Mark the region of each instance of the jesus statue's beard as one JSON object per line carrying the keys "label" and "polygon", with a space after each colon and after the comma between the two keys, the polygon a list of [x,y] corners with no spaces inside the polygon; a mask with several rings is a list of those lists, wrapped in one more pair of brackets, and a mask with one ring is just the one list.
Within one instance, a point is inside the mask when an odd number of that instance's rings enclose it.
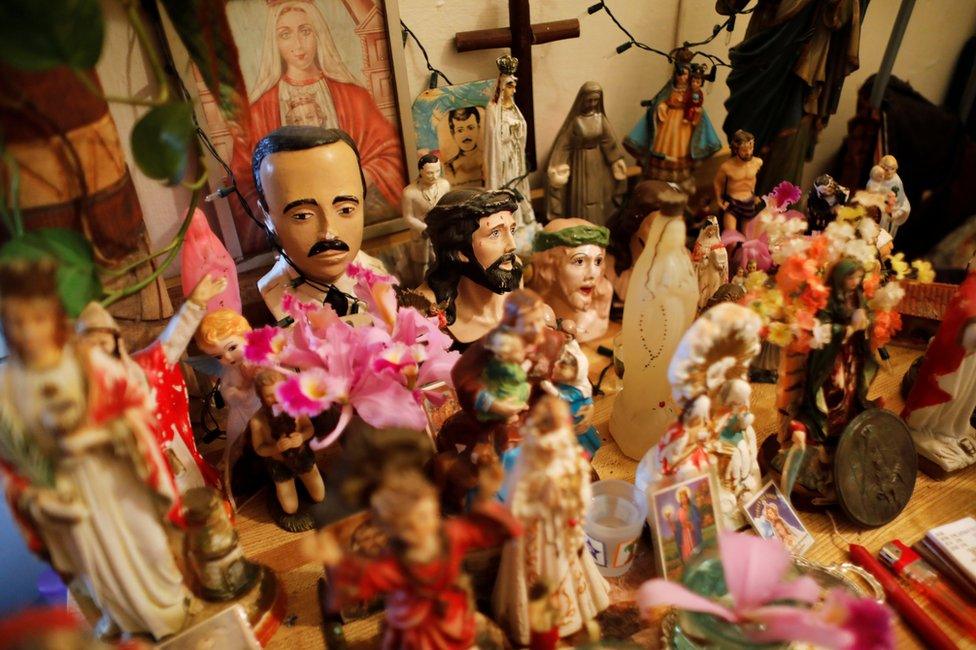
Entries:
{"label": "jesus statue's beard", "polygon": [[[487,288],[495,293],[502,294],[510,292],[520,287],[523,268],[519,258],[513,253],[508,253],[499,258],[486,269],[473,259],[466,264],[462,272],[467,277],[476,283]],[[507,262],[511,264],[512,268],[507,270],[499,267]]]}

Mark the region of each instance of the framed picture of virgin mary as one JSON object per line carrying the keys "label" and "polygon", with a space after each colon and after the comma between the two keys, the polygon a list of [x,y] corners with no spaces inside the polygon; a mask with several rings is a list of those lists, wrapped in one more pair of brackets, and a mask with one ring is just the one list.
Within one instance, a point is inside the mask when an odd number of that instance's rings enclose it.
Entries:
{"label": "framed picture of virgin mary", "polygon": [[[415,151],[405,86],[397,89],[395,70],[404,71],[403,54],[400,41],[396,0],[235,0],[225,3],[227,18],[247,96],[246,114],[226,118],[172,31],[167,28],[167,37],[184,83],[199,102],[197,109],[203,127],[223,160],[229,164],[239,189],[256,217],[261,217],[251,170],[251,152],[264,135],[283,125],[318,125],[346,130],[357,145],[367,186],[365,236],[371,237],[402,229],[400,198]],[[227,199],[227,209],[217,205],[224,237],[232,253],[247,257],[269,250],[265,234],[249,217],[235,196]],[[211,176],[217,184],[227,175],[218,165]]]}

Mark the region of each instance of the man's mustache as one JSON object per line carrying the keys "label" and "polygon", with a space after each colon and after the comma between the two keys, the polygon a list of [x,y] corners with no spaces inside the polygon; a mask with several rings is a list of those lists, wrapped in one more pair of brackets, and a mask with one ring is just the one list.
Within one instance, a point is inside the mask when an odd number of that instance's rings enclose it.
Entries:
{"label": "man's mustache", "polygon": [[330,251],[339,251],[346,252],[350,251],[349,245],[340,239],[335,238],[329,239],[319,240],[311,246],[307,254],[308,257],[312,257]]}
{"label": "man's mustache", "polygon": [[521,262],[516,253],[507,253],[495,260],[485,271],[491,271],[500,269],[501,265],[506,263],[510,263],[512,267],[512,270],[517,270],[522,268]]}

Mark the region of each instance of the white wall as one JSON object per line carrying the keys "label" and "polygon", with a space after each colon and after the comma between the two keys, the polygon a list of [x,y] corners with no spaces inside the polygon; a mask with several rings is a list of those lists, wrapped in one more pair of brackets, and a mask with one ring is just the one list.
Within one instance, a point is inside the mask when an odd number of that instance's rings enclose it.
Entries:
{"label": "white wall", "polygon": [[[604,13],[585,14],[592,0],[532,0],[532,16],[534,23],[576,17],[582,21],[580,38],[533,47],[533,61],[537,143],[540,163],[546,160],[551,144],[582,82],[598,80],[605,88],[607,113],[621,140],[644,112],[638,102],[653,96],[665,82],[671,70],[665,59],[633,48],[619,56],[613,49],[626,39]],[[503,49],[457,54],[452,41],[456,32],[508,25],[508,0],[398,0],[401,17],[425,45],[433,62],[456,83],[491,77],[497,73],[494,61]],[[934,102],[940,104],[959,50],[976,27],[976,2],[969,0],[918,0],[893,71]],[[714,0],[606,0],[616,15],[640,40],[666,51],[683,41],[701,40],[723,19],[714,12]],[[805,171],[806,186],[838,150],[853,112],[857,87],[879,67],[900,0],[872,0],[862,25],[861,68],[847,79],[839,110],[821,136],[816,155]],[[105,1],[108,26],[105,54],[97,69],[108,94],[145,94],[149,77],[143,57],[116,2]],[[186,190],[167,188],[140,175],[126,151],[154,248],[167,243],[175,232],[188,200]],[[706,88],[706,109],[720,135],[728,89],[724,82],[728,69],[719,69],[718,80]],[[417,47],[409,40],[406,47],[407,87],[411,99],[427,86],[428,75]],[[727,49],[741,40],[749,17],[742,16],[731,36],[724,31],[706,49],[727,59]],[[125,143],[140,110],[113,104],[111,110]],[[169,274],[179,272],[176,263]]]}

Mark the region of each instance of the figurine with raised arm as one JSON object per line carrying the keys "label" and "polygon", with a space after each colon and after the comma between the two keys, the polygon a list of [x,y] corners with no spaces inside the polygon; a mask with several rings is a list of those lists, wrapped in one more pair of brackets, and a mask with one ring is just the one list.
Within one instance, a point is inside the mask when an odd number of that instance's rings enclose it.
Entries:
{"label": "figurine with raised arm", "polygon": [[518,208],[515,217],[520,228],[518,246],[520,251],[530,250],[537,223],[531,204],[531,191],[525,152],[528,132],[526,121],[514,100],[517,84],[516,72],[518,65],[518,59],[506,54],[495,60],[499,72],[493,92],[485,110],[483,168],[484,183],[487,190],[511,189],[519,195]]}
{"label": "figurine with raised arm", "polygon": [[756,195],[757,175],[764,162],[754,155],[755,137],[750,133],[739,129],[733,135],[729,143],[732,154],[719,168],[714,179],[714,188],[715,198],[722,211],[723,230],[737,230],[745,235],[745,227],[761,210],[761,200]]}
{"label": "figurine with raised arm", "polygon": [[299,512],[299,495],[296,488],[295,478],[300,479],[312,501],[318,503],[325,499],[325,486],[309,443],[314,433],[311,421],[305,416],[294,418],[280,410],[276,389],[285,377],[274,370],[262,370],[255,378],[256,390],[262,406],[251,418],[249,424],[252,444],[256,453],[262,458],[275,487],[275,494],[284,516],[274,518],[280,526],[292,532],[299,532],[310,529],[313,524],[310,516],[298,526],[300,518],[288,517]]}
{"label": "figurine with raised arm", "polygon": [[580,88],[572,108],[555,139],[547,170],[547,190],[548,216],[550,220],[561,217],[577,217],[603,226],[621,202],[624,191],[627,171],[623,152],[604,110],[604,95],[602,87],[597,82],[587,82]]}
{"label": "figurine with raised arm", "polygon": [[601,337],[607,332],[613,288],[605,274],[605,253],[609,240],[609,230],[582,219],[569,218],[552,220],[536,234],[532,262],[533,275],[529,284],[553,310],[559,320],[573,320],[577,339],[584,343]]}
{"label": "figurine with raised arm", "polygon": [[914,384],[908,396],[902,415],[910,426],[918,453],[944,472],[952,472],[976,463],[976,436],[971,417],[976,407],[976,254],[969,262],[967,275],[946,310],[938,331],[930,343]]}
{"label": "figurine with raised arm", "polygon": [[67,584],[72,582],[101,611],[98,634],[149,634],[158,640],[180,631],[187,619],[190,595],[170,547],[167,520],[181,522],[180,501],[170,472],[153,435],[154,416],[148,409],[144,383],[136,382],[124,366],[98,348],[70,342],[66,317],[57,292],[54,263],[17,261],[0,264],[0,321],[12,354],[0,370],[0,451],[10,505],[33,538],[35,550],[42,553]]}
{"label": "figurine with raised arm", "polygon": [[181,494],[195,487],[207,486],[223,491],[219,473],[201,456],[197,448],[190,421],[188,396],[184,377],[178,363],[204,316],[207,303],[224,292],[228,280],[206,275],[198,283],[159,337],[147,347],[130,355],[118,324],[108,311],[97,302],[89,303],[76,320],[76,331],[83,342],[97,347],[121,362],[134,381],[143,384],[148,401],[146,408],[155,415],[157,426],[153,429],[160,447],[167,459],[177,486]]}
{"label": "figurine with raised arm", "polygon": [[817,177],[814,182],[814,186],[807,198],[807,213],[808,233],[825,231],[828,224],[834,221],[837,212],[837,208],[846,204],[850,196],[850,190],[840,185],[829,174],[824,174]]}
{"label": "figurine with raised arm", "polygon": [[495,618],[508,632],[511,639],[519,645],[529,644],[531,633],[530,608],[530,592],[539,581],[549,585],[551,601],[557,609],[559,636],[565,637],[578,631],[610,605],[608,582],[600,575],[590,553],[585,551],[583,525],[591,499],[590,468],[575,437],[567,405],[557,397],[543,396],[533,407],[522,427],[523,437],[521,452],[508,479],[506,503],[523,528],[522,536],[509,541],[504,548],[492,599]]}
{"label": "figurine with raised arm", "polygon": [[460,650],[475,647],[478,624],[472,598],[463,573],[462,562],[468,550],[494,547],[521,533],[519,523],[493,498],[501,482],[501,470],[496,463],[480,466],[478,482],[478,499],[467,516],[442,519],[436,490],[420,473],[413,470],[388,473],[371,498],[373,520],[390,539],[389,552],[373,560],[344,554],[329,528],[322,529],[306,542],[306,554],[326,564],[334,608],[386,595],[386,630],[382,647],[390,650],[402,648],[416,650]]}
{"label": "figurine with raised arm", "polygon": [[885,213],[882,218],[880,226],[895,237],[899,227],[906,222],[910,214],[911,206],[906,194],[902,181],[897,173],[898,163],[895,157],[891,155],[885,155],[879,160],[880,173],[875,173],[872,168],[872,175],[866,186],[867,191],[876,193],[889,192],[894,193],[894,206],[890,213]]}
{"label": "figurine with raised arm", "polygon": [[624,454],[638,460],[658,439],[673,416],[673,410],[669,405],[670,389],[667,376],[668,364],[682,336],[695,318],[699,296],[699,288],[691,258],[685,246],[686,231],[683,212],[687,201],[685,194],[669,189],[660,194],[660,209],[654,213],[645,247],[634,268],[625,303],[622,328],[623,360],[626,372],[622,390],[615,401],[608,429]]}
{"label": "figurine with raised arm", "polygon": [[699,292],[699,298],[698,307],[700,311],[704,310],[712,297],[721,286],[729,282],[729,261],[728,254],[720,236],[717,217],[709,216],[702,227],[692,252],[692,259],[695,264],[698,278]]}
{"label": "figurine with raised arm", "polygon": [[358,150],[349,135],[341,130],[307,126],[285,126],[272,131],[258,142],[252,155],[252,168],[260,207],[278,257],[273,267],[258,282],[259,291],[273,316],[280,321],[287,316],[280,303],[284,294],[291,294],[305,301],[330,304],[341,317],[354,312],[358,306],[354,293],[354,282],[345,272],[351,262],[384,274],[383,263],[360,250],[363,234],[365,183]]}
{"label": "figurine with raised arm", "polygon": [[520,287],[522,275],[522,264],[516,252],[516,212],[519,206],[510,192],[463,189],[449,191],[427,215],[427,230],[435,258],[427,271],[426,283],[416,290],[445,313],[447,330],[459,347],[467,346],[495,327],[502,317],[505,294]]}

